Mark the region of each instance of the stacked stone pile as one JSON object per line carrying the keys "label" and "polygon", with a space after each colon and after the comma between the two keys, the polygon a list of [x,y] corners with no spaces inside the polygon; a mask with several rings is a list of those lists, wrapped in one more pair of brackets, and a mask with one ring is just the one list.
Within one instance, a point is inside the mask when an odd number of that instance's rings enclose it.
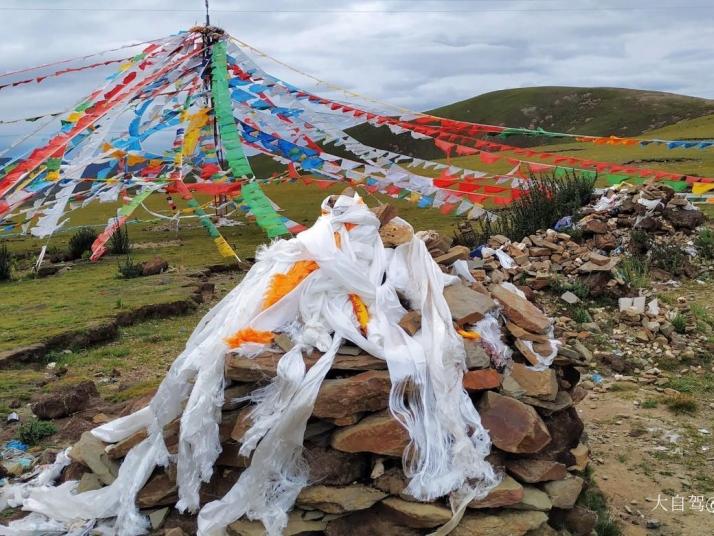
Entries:
{"label": "stacked stone pile", "polygon": [[[530,367],[551,349],[552,321],[514,288],[493,278],[482,277],[480,282],[448,286],[444,293],[457,329],[463,334],[467,357],[463,383],[494,443],[488,460],[503,474],[502,482],[484,499],[473,501],[452,535],[547,535],[564,528],[577,535],[590,534],[598,516],[576,503],[586,483],[581,475],[588,463],[589,448],[582,442],[583,424],[575,408],[587,392],[579,386],[581,358],[558,354],[552,366],[538,371]],[[430,533],[453,517],[447,498],[424,504],[405,493],[406,481],[401,456],[408,443],[408,434],[391,415],[387,407],[391,383],[386,363],[351,345],[344,344],[320,390],[305,435],[304,457],[309,467],[311,484],[300,493],[284,534],[371,535],[416,535]],[[283,333],[276,338],[273,347],[252,359],[229,353],[225,364],[226,390],[220,430],[222,446],[211,483],[202,487],[202,503],[223,497],[251,461],[238,453],[243,435],[251,424],[251,408],[245,397],[274,378],[278,361],[293,343]],[[65,470],[64,479],[80,479],[82,491],[111,484],[124,455],[147,435],[142,431],[119,443],[106,445],[87,432],[71,450],[72,464]],[[157,531],[169,508],[177,502],[174,466],[154,472],[137,499],[141,508],[155,517]],[[469,255],[465,248],[455,250],[435,233],[423,233],[423,239],[444,271],[451,270],[453,262]],[[396,245],[410,238],[411,230],[383,213],[383,241]],[[474,325],[491,314],[498,320],[502,338],[499,342],[473,334]],[[241,519],[229,526],[230,533],[247,536],[265,534],[261,524]],[[409,334],[421,329],[420,312],[409,311],[399,323]],[[176,453],[180,422],[169,424],[164,433],[170,451]],[[559,241],[570,243],[565,237],[548,234],[548,243],[560,248]],[[308,369],[319,359],[318,352],[304,358]],[[560,252],[574,254],[576,248],[566,247]],[[526,247],[554,250],[534,243]]]}
{"label": "stacked stone pile", "polygon": [[[578,224],[597,235],[607,234],[620,229],[637,229],[649,232],[672,234],[676,231],[688,232],[693,230],[705,221],[705,215],[687,200],[685,194],[676,194],[672,188],[662,183],[655,183],[647,185],[627,186],[616,191],[609,190],[600,198],[595,200],[581,211],[585,216]],[[613,249],[617,246],[602,237],[594,242],[601,249]]]}

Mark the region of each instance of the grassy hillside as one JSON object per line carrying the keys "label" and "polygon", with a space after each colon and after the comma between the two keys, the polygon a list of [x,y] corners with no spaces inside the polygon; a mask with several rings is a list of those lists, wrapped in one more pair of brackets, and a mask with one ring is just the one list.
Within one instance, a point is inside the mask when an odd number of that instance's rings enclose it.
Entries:
{"label": "grassy hillside", "polygon": [[[683,121],[714,114],[714,100],[686,96],[660,92],[612,88],[533,87],[503,90],[488,93],[432,110],[427,113],[442,117],[472,122],[523,128],[540,128],[557,132],[600,135],[634,136]],[[369,145],[430,159],[443,158],[443,153],[434,147],[432,142],[413,140],[408,134],[394,135],[385,127],[375,128],[368,125],[360,125],[348,131],[356,138]],[[519,146],[534,146],[545,142],[542,138],[510,137],[507,144]]]}
{"label": "grassy hillside", "polygon": [[633,136],[687,119],[691,119],[714,113],[714,100],[686,96],[660,92],[613,88],[536,87],[495,91],[430,111],[433,115],[472,122],[527,128],[540,128],[559,132],[604,135]]}

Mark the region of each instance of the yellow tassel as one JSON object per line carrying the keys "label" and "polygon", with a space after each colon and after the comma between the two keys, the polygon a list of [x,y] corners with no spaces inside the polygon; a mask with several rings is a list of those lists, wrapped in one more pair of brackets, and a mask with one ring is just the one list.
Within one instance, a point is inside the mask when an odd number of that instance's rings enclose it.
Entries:
{"label": "yellow tassel", "polygon": [[464,329],[459,329],[458,328],[457,333],[466,339],[476,340],[480,340],[481,338],[480,334],[476,332],[463,330]]}
{"label": "yellow tassel", "polygon": [[367,306],[359,296],[355,294],[349,294],[349,297],[352,304],[353,310],[358,322],[361,332],[365,337],[367,333],[367,327],[369,320],[369,314]]}

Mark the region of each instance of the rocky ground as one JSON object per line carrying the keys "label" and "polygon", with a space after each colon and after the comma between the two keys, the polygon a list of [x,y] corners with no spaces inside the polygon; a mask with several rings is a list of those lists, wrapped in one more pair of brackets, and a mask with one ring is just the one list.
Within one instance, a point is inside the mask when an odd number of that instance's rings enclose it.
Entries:
{"label": "rocky ground", "polygon": [[[541,527],[550,512],[551,524],[575,534],[589,534],[597,520],[598,535],[618,534],[606,521],[608,513],[582,502],[572,509],[582,488],[603,492],[625,535],[660,534],[667,536],[714,533],[714,462],[711,411],[714,407],[714,305],[709,256],[696,239],[701,216],[669,191],[658,186],[624,193],[604,211],[589,210],[575,231],[542,231],[516,242],[494,235],[478,259],[471,259],[471,251],[432,231],[420,233],[435,260],[446,268],[461,260],[473,280],[445,292],[456,324],[466,331],[490,313],[498,302],[506,316],[500,327],[505,341],[516,353],[516,362],[505,375],[498,349],[466,337],[469,369],[464,384],[491,432],[497,455],[492,460],[511,476],[480,505],[473,505],[463,530],[492,530],[487,534],[522,534],[541,526],[531,536],[555,534]],[[385,411],[389,382],[382,363],[346,347],[316,406],[310,448],[314,468],[323,468],[323,485],[310,487],[298,502],[300,518],[291,518],[294,527],[337,535],[358,524],[370,534],[416,534],[445,522],[449,514],[444,504],[418,505],[399,492],[404,476],[389,460],[403,449],[404,438]],[[22,420],[34,415],[55,420],[60,430],[47,453],[35,452],[36,462],[47,461],[58,447],[76,441],[83,433],[109,418],[142,407],[147,398],[114,405],[103,399],[108,385],[131,383],[131,376],[113,377],[112,370],[103,370],[93,383],[71,384],[16,408]],[[140,436],[124,444],[109,446],[109,462],[93,458],[107,447],[83,435],[77,461],[64,477],[82,479],[85,490],[111,482],[118,462]],[[170,472],[155,475],[142,493],[139,504],[150,509],[166,535],[177,536],[174,526],[191,533],[193,520],[170,513],[166,507],[176,501]],[[242,395],[275,373],[275,354],[250,362],[237,356],[229,357],[226,375],[233,383],[231,397]],[[222,431],[225,451],[235,453],[244,429],[245,408],[225,407]],[[206,498],[215,498],[236,478],[241,465],[222,456],[221,469]],[[562,342],[552,370],[534,376],[526,367],[548,351],[551,335]],[[397,245],[410,235],[384,210],[384,245]],[[678,262],[663,262],[636,249],[646,244],[660,248],[671,245],[684,252]],[[59,382],[77,372],[50,365],[42,374],[45,382]],[[511,282],[554,321],[554,335],[540,312],[508,289]],[[420,316],[413,311],[401,323],[409,333],[419,329]],[[257,534],[253,525],[235,524],[237,534]],[[0,431],[0,441],[12,438],[17,428],[11,425]],[[516,430],[502,427],[506,417],[524,424]],[[357,479],[364,489],[342,489]],[[380,514],[377,526],[364,513]],[[175,439],[177,429],[168,427],[164,434]],[[635,262],[647,264],[643,271]]]}

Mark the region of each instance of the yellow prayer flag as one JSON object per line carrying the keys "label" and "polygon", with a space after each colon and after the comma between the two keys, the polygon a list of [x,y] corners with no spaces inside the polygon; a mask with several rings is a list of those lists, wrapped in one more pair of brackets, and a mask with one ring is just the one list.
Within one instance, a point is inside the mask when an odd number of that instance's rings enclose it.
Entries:
{"label": "yellow prayer flag", "polygon": [[237,257],[235,252],[225,239],[224,237],[220,236],[216,238],[215,237],[214,242],[219,252],[223,257]]}
{"label": "yellow prayer flag", "polygon": [[714,190],[714,183],[699,183],[697,182],[692,184],[692,194],[699,195],[705,193],[709,191]]}

